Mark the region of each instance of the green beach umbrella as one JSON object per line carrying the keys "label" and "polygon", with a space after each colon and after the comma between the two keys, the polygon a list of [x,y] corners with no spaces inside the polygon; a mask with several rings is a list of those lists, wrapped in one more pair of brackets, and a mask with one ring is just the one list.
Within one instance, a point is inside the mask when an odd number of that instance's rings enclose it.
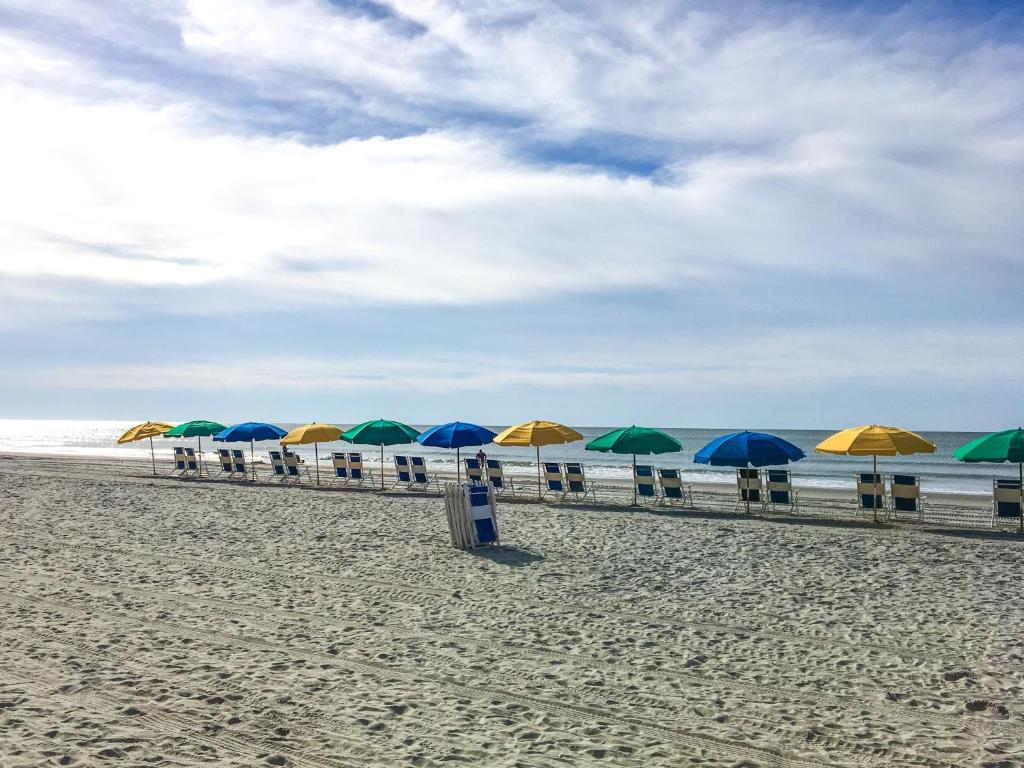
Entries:
{"label": "green beach umbrella", "polygon": [[605,434],[589,442],[584,448],[589,451],[608,452],[633,455],[634,486],[634,505],[636,504],[637,496],[635,479],[636,465],[636,455],[658,454],[682,451],[682,445],[677,439],[659,430],[632,425]]}
{"label": "green beach umbrella", "polygon": [[998,463],[1006,462],[1018,464],[1021,493],[1021,504],[1020,531],[1024,534],[1024,429],[1016,428],[986,435],[976,439],[954,450],[953,457],[961,461],[973,463],[975,462]]}
{"label": "green beach umbrella", "polygon": [[202,475],[202,467],[203,463],[202,458],[201,437],[213,435],[224,430],[225,426],[216,422],[200,420],[195,420],[177,425],[163,434],[164,438],[175,437],[196,437],[198,440],[198,450],[200,469],[200,475]]}
{"label": "green beach umbrella", "polygon": [[408,425],[395,421],[379,419],[365,422],[343,432],[341,438],[349,442],[367,445],[379,445],[381,449],[381,490],[384,490],[384,446],[389,445],[413,443],[420,433]]}

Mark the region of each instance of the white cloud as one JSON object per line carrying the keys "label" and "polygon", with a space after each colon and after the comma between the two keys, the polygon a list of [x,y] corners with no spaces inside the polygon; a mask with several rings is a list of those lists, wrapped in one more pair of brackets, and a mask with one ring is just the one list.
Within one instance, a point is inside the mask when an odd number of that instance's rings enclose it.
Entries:
{"label": "white cloud", "polygon": [[[258,84],[314,101],[333,84],[352,91],[351,102],[371,115],[416,116],[423,130],[402,139],[364,138],[315,145],[288,138],[241,135],[220,124],[218,106],[162,83],[150,88],[66,50],[0,32],[0,168],[0,275],[6,281],[112,284],[137,297],[163,286],[229,287],[237,293],[275,294],[296,307],[353,299],[389,303],[517,302],[564,293],[649,288],[696,281],[708,290],[727,290],[737,272],[765,267],[823,273],[859,272],[886,280],[893,265],[912,262],[937,272],[956,260],[1019,261],[1024,225],[1017,212],[1024,177],[1021,48],[953,38],[942,32],[906,34],[896,19],[855,34],[824,20],[727,15],[728,11],[678,11],[675,3],[595,3],[580,13],[539,1],[496,4],[394,1],[397,20],[353,16],[316,0],[225,4],[197,0],[141,6],[127,20],[97,9],[61,11],[103,40],[123,38],[149,14],[158,25],[181,25],[181,51],[162,43],[155,53]],[[660,143],[669,167],[657,180],[618,177],[582,168],[531,164],[519,151],[525,141],[592,132]],[[531,123],[516,132],[486,122],[454,129],[442,116],[454,109],[522,115]]]}

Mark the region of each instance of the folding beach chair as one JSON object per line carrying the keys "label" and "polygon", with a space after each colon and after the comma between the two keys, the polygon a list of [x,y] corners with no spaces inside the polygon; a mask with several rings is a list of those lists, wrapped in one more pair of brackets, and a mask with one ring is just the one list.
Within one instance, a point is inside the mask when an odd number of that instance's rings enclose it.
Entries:
{"label": "folding beach chair", "polygon": [[515,496],[514,481],[510,478],[506,478],[503,471],[503,463],[499,460],[491,459],[487,459],[487,481],[494,487],[496,492],[500,494],[508,492]]}
{"label": "folding beach chair", "polygon": [[483,483],[483,470],[478,459],[474,458],[466,458],[464,461],[464,466],[468,483],[469,482]]}
{"label": "folding beach chair", "polygon": [[734,510],[738,507],[750,505],[764,507],[764,495],[760,469],[747,467],[737,469],[737,485],[738,495]]}
{"label": "folding beach chair", "polygon": [[373,475],[372,471],[364,468],[361,453],[351,452],[347,454],[348,464],[349,482],[357,484],[361,486],[367,481],[373,482]]}
{"label": "folding beach chair", "polygon": [[305,475],[306,479],[311,482],[312,480],[308,469],[304,463],[300,461],[298,456],[294,452],[288,451],[283,451],[283,459],[288,479],[295,482],[301,482],[302,475]]}
{"label": "folding beach chair", "polygon": [[281,451],[279,450],[270,450],[269,455],[272,472],[272,479],[282,482],[288,481],[288,474]]}
{"label": "folding beach chair", "polygon": [[187,463],[184,448],[176,445],[173,449],[173,467],[170,474],[184,475],[187,471]]}
{"label": "folding beach chair", "polygon": [[405,484],[407,488],[413,483],[409,457],[396,455],[393,457],[396,474],[396,480],[392,487],[393,488],[400,484]]}
{"label": "folding beach chair", "polygon": [[420,456],[410,456],[410,470],[412,475],[412,479],[410,483],[410,488],[414,486],[419,486],[423,491],[427,491],[432,484],[439,489],[436,475],[430,475],[427,471],[424,458]]}
{"label": "folding beach chair", "polygon": [[576,500],[584,499],[585,501],[588,496],[596,502],[596,497],[593,483],[589,483],[586,479],[583,464],[568,461],[565,465],[565,490],[563,493],[563,498],[571,493]]}
{"label": "folding beach chair", "polygon": [[897,517],[903,513],[923,520],[923,501],[925,497],[921,495],[920,481],[919,477],[911,475],[893,474],[891,478],[891,514]]}
{"label": "folding beach chair", "polygon": [[244,480],[248,478],[248,470],[245,459],[244,452],[239,449],[231,449],[232,479],[237,479]]}
{"label": "folding beach chair", "polygon": [[344,452],[332,452],[332,465],[334,470],[334,474],[331,480],[330,485],[338,483],[347,484],[349,478],[348,467],[348,462]]}
{"label": "folding beach chair", "polygon": [[771,469],[765,470],[766,478],[766,505],[775,511],[780,507],[784,507],[794,514],[799,511],[798,500],[798,491],[793,488],[791,474],[789,470]]}
{"label": "folding beach chair", "polygon": [[198,478],[200,473],[198,460],[194,449],[190,447],[184,448],[186,473]]}
{"label": "folding beach chair", "polygon": [[685,506],[694,507],[692,492],[692,485],[682,483],[680,469],[667,469],[659,468],[657,472],[660,486],[660,491],[655,500],[655,504],[679,504]]}
{"label": "folding beach chair", "polygon": [[1021,487],[1018,479],[993,479],[993,514],[995,519],[1016,518],[1020,517],[1021,513],[1020,499]]}
{"label": "folding beach chair", "polygon": [[234,464],[233,464],[230,450],[226,449],[218,449],[218,462],[220,466],[220,471],[217,476],[227,474],[230,478],[234,473]]}
{"label": "folding beach chair", "polygon": [[657,497],[654,467],[650,465],[635,465],[634,478],[633,478],[637,496],[640,498],[647,498],[656,501]]}
{"label": "folding beach chair", "polygon": [[557,463],[544,462],[543,467],[543,479],[545,486],[542,496],[546,496],[550,494],[557,495],[561,498],[564,498],[566,488],[561,465]]}
{"label": "folding beach chair", "polygon": [[885,485],[881,474],[867,472],[863,472],[856,475],[857,489],[858,513],[877,511],[877,512],[886,512]]}

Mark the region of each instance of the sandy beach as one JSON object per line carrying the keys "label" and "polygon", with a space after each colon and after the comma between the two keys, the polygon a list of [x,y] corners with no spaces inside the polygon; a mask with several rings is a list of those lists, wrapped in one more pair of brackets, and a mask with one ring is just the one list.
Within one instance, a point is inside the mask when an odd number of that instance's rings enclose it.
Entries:
{"label": "sandy beach", "polygon": [[97,476],[91,463],[70,459],[0,458],[0,764],[7,768],[53,765],[498,766],[1024,766],[1024,606],[1020,599],[1024,541],[992,532],[909,526],[876,527],[849,521],[748,518],[719,510],[676,513],[595,505],[499,504],[502,546],[464,553],[450,548],[441,500],[423,495],[284,488],[146,478],[140,465]]}

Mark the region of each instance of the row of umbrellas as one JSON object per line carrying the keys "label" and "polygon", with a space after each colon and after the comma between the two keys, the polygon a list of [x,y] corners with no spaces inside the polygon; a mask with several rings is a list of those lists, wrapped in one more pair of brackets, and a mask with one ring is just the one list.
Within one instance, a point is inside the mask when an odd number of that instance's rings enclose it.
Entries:
{"label": "row of umbrellas", "polygon": [[[229,427],[210,421],[191,421],[175,426],[159,422],[146,422],[130,428],[117,440],[120,444],[149,438],[154,475],[156,471],[152,437],[199,437],[209,436],[220,442],[249,442],[254,454],[254,441],[277,440],[283,445],[313,444],[319,485],[318,443],[342,440],[363,445],[380,445],[382,466],[385,446],[415,442],[428,446],[456,450],[457,471],[461,479],[460,448],[493,444],[536,448],[539,494],[542,489],[541,446],[571,443],[583,438],[582,433],[557,422],[535,420],[519,424],[497,433],[479,425],[457,421],[433,427],[421,433],[402,422],[377,419],[343,430],[333,425],[313,422],[287,432],[272,424],[248,422]],[[716,466],[757,467],[784,465],[805,458],[803,450],[774,434],[740,431],[717,437],[696,453],[694,462]],[[935,445],[914,432],[896,427],[868,425],[840,431],[818,444],[815,450],[821,453],[873,457],[873,473],[877,475],[877,457],[935,452]],[[682,451],[681,442],[661,430],[632,426],[611,431],[587,443],[586,450],[632,455],[635,473],[636,456]],[[1021,502],[1024,509],[1024,429],[1018,428],[983,436],[957,449],[953,455],[958,460],[968,462],[1017,462],[1021,485]],[[1024,515],[1020,527],[1024,533]]]}

